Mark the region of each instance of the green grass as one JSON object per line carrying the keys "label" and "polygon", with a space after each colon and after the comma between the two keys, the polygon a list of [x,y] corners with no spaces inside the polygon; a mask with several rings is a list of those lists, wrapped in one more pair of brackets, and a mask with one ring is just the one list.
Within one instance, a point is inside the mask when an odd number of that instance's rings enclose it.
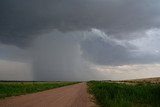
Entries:
{"label": "green grass", "polygon": [[94,95],[95,99],[100,106],[105,107],[160,107],[160,84],[136,84],[132,85],[126,84],[101,82],[94,81],[90,81],[89,83],[88,81],[89,91],[90,93]]}
{"label": "green grass", "polygon": [[32,93],[40,91],[42,91],[46,90],[60,87],[73,84],[78,83],[76,82],[0,82],[0,98],[3,98],[11,96],[15,96],[24,94],[28,93]]}

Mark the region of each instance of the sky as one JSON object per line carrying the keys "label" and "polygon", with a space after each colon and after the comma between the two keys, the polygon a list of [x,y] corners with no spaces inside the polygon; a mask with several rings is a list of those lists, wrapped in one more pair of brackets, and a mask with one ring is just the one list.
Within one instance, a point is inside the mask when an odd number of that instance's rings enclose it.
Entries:
{"label": "sky", "polygon": [[118,80],[142,78],[155,77],[160,76],[160,10],[160,1],[156,0],[88,0],[15,0],[1,0],[0,3],[0,80],[26,80],[49,81],[64,81],[87,80]]}

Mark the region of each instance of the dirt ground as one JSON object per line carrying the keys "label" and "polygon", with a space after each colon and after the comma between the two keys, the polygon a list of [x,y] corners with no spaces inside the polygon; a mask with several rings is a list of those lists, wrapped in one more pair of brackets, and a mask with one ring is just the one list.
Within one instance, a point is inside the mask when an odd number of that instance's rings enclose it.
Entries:
{"label": "dirt ground", "polygon": [[86,83],[80,83],[78,84],[72,85],[59,88],[55,89],[53,89],[41,92],[31,94],[18,96],[8,98],[1,100],[0,101],[0,107],[95,107],[95,105],[89,98],[89,94],[87,92],[87,88]]}

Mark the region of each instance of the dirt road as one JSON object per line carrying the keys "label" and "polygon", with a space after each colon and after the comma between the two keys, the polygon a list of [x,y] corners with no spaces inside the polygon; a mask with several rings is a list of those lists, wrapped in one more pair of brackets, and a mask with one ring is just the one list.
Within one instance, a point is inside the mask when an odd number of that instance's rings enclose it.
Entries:
{"label": "dirt road", "polygon": [[8,98],[1,100],[0,101],[0,107],[92,107],[95,105],[91,102],[90,101],[87,92],[87,87],[85,83],[79,83],[74,85],[62,87],[61,88],[53,89],[45,91],[32,94],[24,95],[13,97]]}

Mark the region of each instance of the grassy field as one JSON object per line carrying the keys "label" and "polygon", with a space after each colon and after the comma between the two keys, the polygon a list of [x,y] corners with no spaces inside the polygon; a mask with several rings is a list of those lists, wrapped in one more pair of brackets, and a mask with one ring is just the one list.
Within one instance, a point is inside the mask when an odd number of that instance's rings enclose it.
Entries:
{"label": "grassy field", "polygon": [[0,82],[0,98],[3,98],[11,96],[15,96],[28,93],[32,93],[45,90],[56,88],[64,86],[74,84],[78,82]]}
{"label": "grassy field", "polygon": [[107,82],[89,81],[91,82],[88,82],[89,90],[90,93],[94,95],[95,99],[100,106],[105,107],[160,107],[160,84],[149,84],[145,83],[141,84],[127,84]]}

